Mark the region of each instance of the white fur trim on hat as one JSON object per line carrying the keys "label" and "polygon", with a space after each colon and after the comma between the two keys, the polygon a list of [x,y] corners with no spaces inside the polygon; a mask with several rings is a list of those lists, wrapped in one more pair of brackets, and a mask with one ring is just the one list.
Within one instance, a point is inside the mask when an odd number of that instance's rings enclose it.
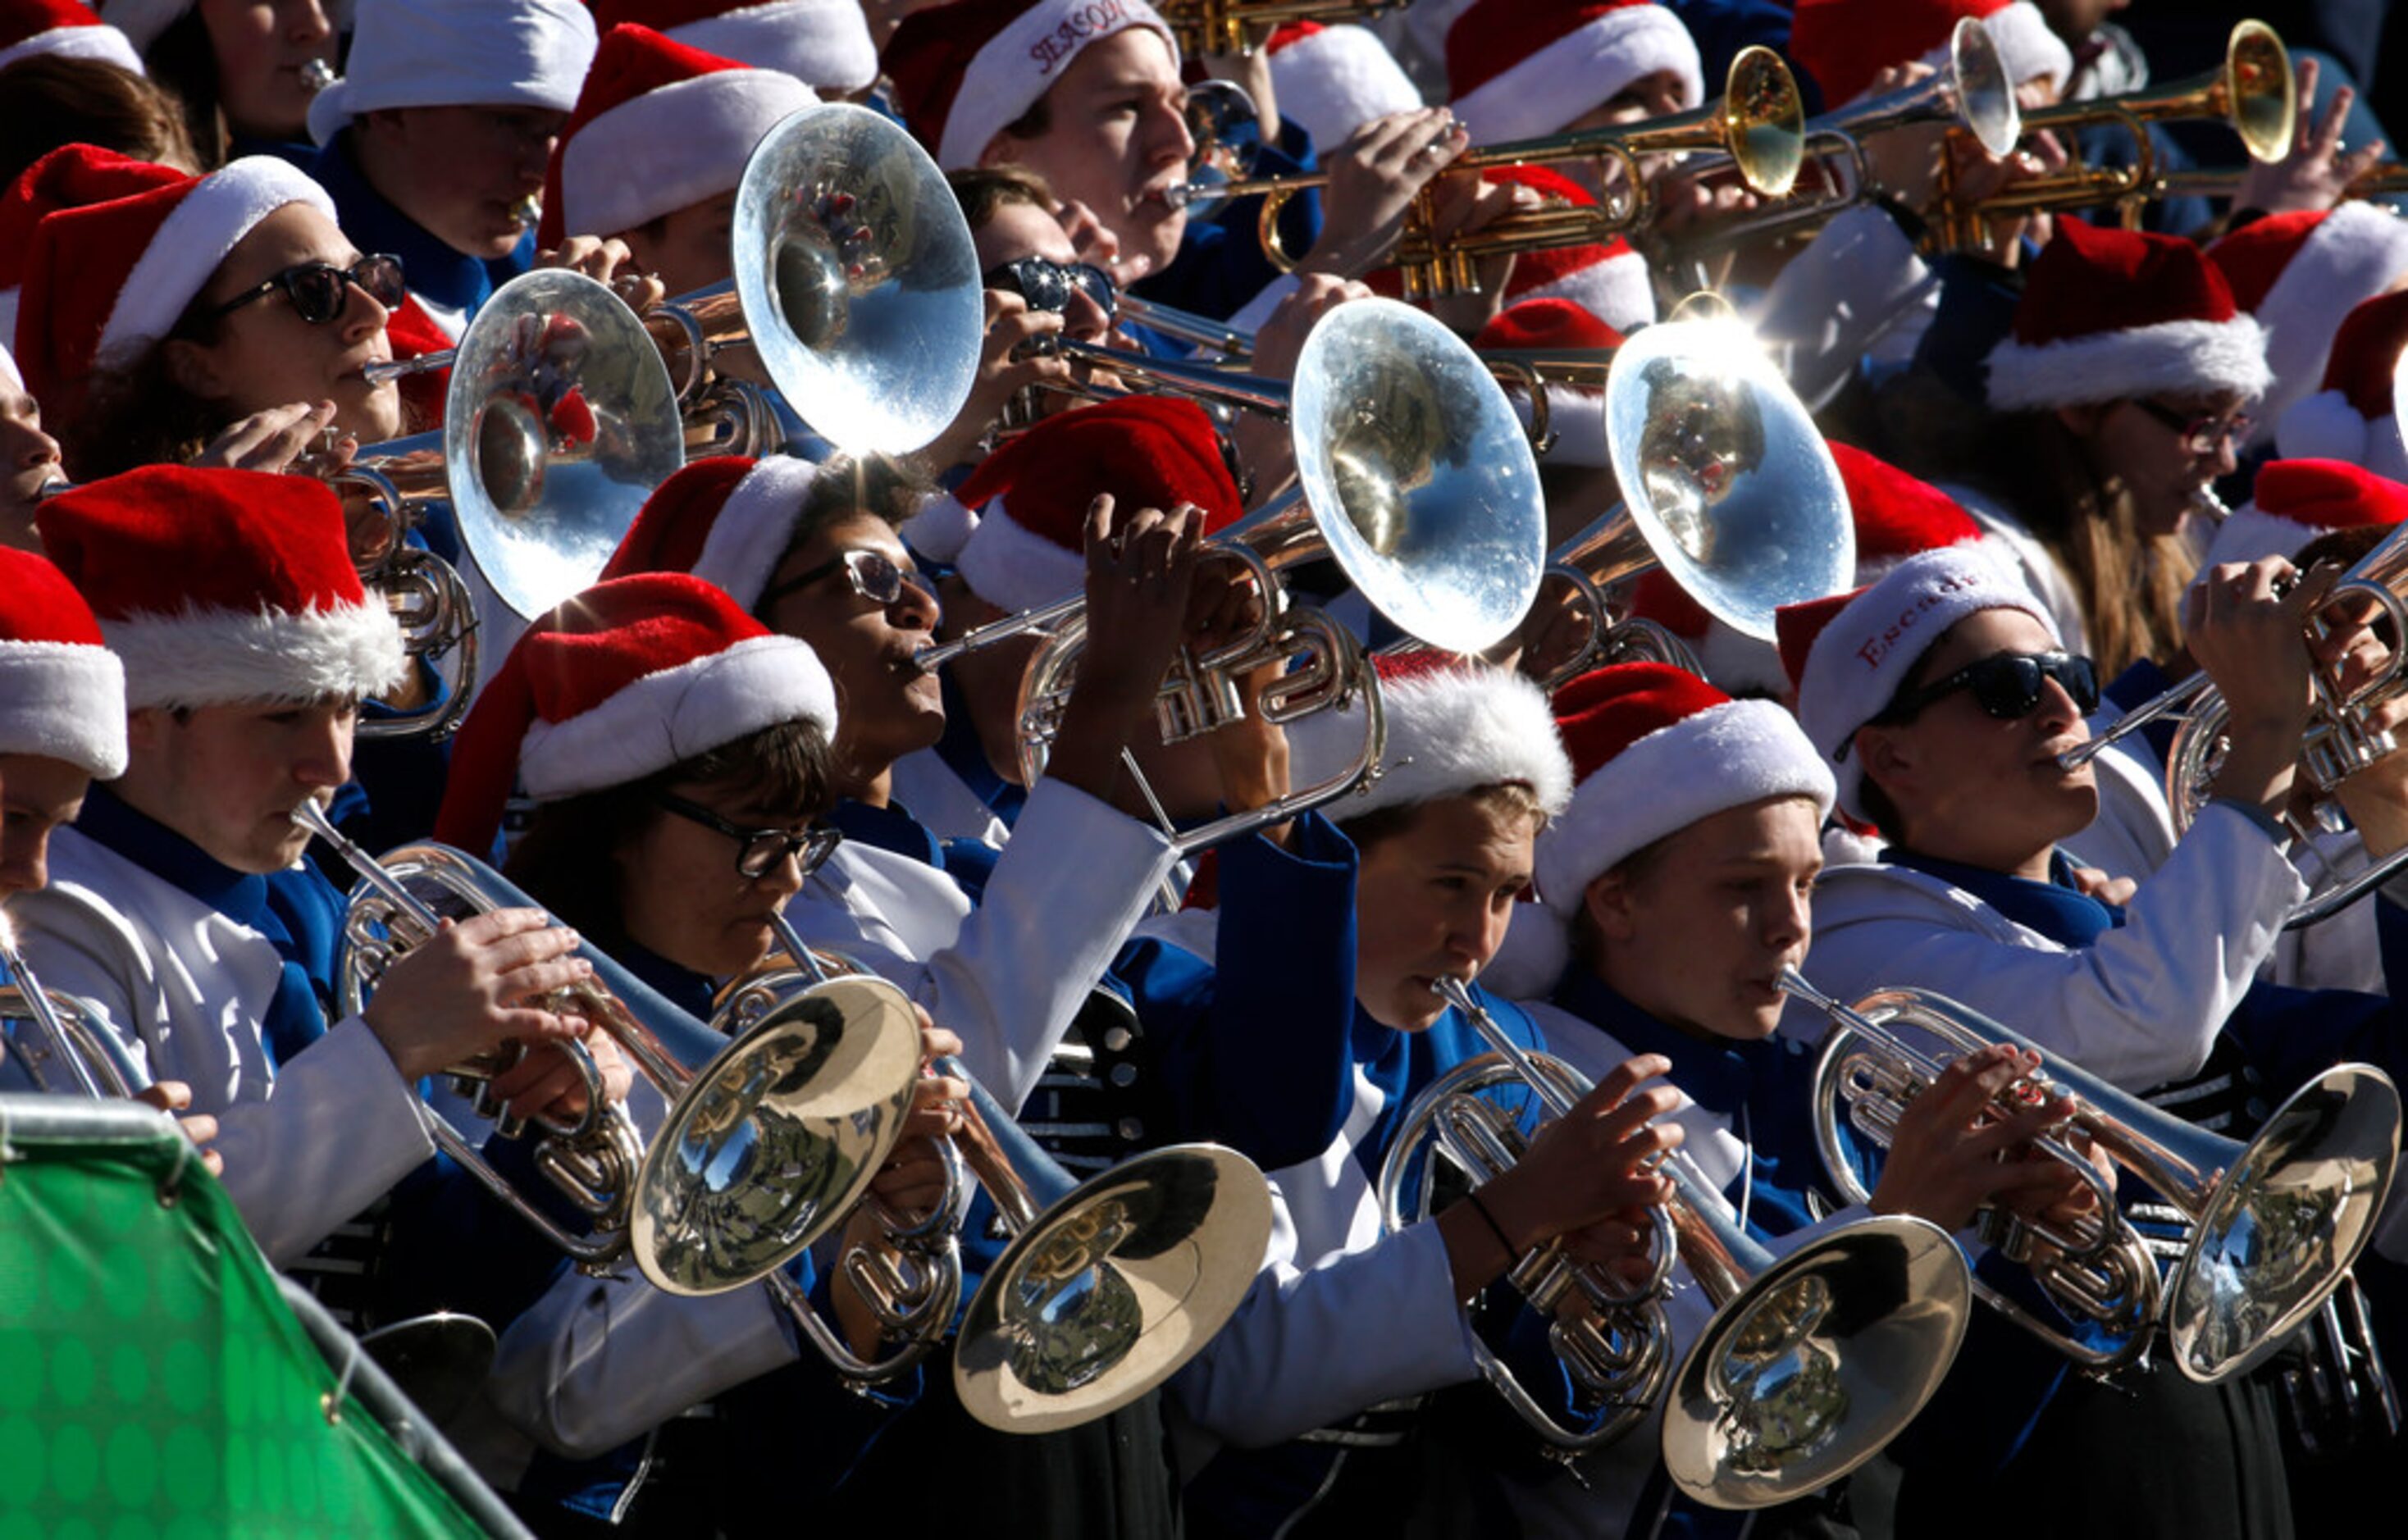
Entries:
{"label": "white fur trim on hat", "polygon": [[1634,251],[1626,251],[1606,260],[1588,264],[1548,282],[1513,292],[1514,303],[1541,298],[1563,298],[1579,304],[1590,313],[1626,335],[1656,321],[1656,307],[1646,260]]}
{"label": "white fur trim on hat", "polygon": [[1734,700],[1701,710],[1641,737],[1579,783],[1567,810],[1540,834],[1535,857],[1536,881],[1543,903],[1566,918],[1577,913],[1589,882],[1644,847],[1705,818],[1770,797],[1797,795],[1813,799],[1821,815],[1828,815],[1836,792],[1833,777],[1790,713],[1770,700]]}
{"label": "white fur trim on hat", "polygon": [[328,144],[355,116],[382,109],[444,106],[520,107],[566,113],[573,109],[598,42],[591,13],[580,0],[363,0],[344,76],[314,95],[308,112],[308,129],[316,144]]}
{"label": "white fur trim on hat", "polygon": [[2297,522],[2265,513],[2252,501],[2232,512],[2217,528],[2200,564],[2201,574],[2215,565],[2231,563],[2248,563],[2272,556],[2291,557],[2316,534]]}
{"label": "white fur trim on hat", "polygon": [[260,221],[287,204],[305,203],[335,222],[335,207],[319,184],[281,159],[251,155],[233,162],[191,188],[161,223],[122,286],[98,342],[94,356],[105,363],[165,335],[235,247]]}
{"label": "white fur trim on hat", "polygon": [[[1413,806],[1509,782],[1526,785],[1552,817],[1570,797],[1572,776],[1545,694],[1525,677],[1484,665],[1454,667],[1382,681],[1387,742],[1376,777],[1322,809],[1332,821],[1345,823],[1383,808]],[[1288,727],[1294,781],[1300,786],[1325,780],[1337,774],[1360,752],[1364,719],[1359,703],[1303,718]]]}
{"label": "white fur trim on hat", "polygon": [[733,488],[713,522],[693,568],[693,575],[716,586],[748,612],[754,608],[790,542],[804,500],[819,473],[820,463],[800,456],[776,455],[762,458]]}
{"label": "white fur trim on hat", "polygon": [[399,628],[380,598],[364,603],[297,613],[277,608],[240,611],[193,606],[171,615],[147,611],[101,623],[108,647],[124,664],[128,708],[181,708],[227,704],[373,696],[394,687],[405,676],[407,661]]}
{"label": "white fur trim on hat", "polygon": [[1175,34],[1145,0],[1038,0],[989,39],[970,61],[945,121],[937,157],[943,169],[957,170],[974,166],[994,136],[1018,119],[1051,89],[1060,72],[1085,45],[1132,27],[1152,27],[1165,41],[1175,72],[1181,59]]}
{"label": "white fur trim on hat", "polygon": [[859,0],[774,0],[770,3],[735,7],[708,18],[667,29],[664,35],[681,43],[761,68],[779,70],[820,90],[854,91],[874,84],[879,73],[877,50]]}
{"label": "white fur trim on hat", "polygon": [[1662,5],[1645,5],[1609,11],[1537,51],[1452,103],[1454,112],[1477,146],[1553,134],[1650,74],[1670,70],[1683,80],[1683,108],[1694,107],[1703,101],[1701,63],[1697,46],[1678,16]]}
{"label": "white fur trim on hat", "polygon": [[1998,48],[2011,82],[2018,86],[2045,77],[2051,78],[2060,91],[2071,81],[2074,62],[2070,48],[2049,26],[2039,7],[2028,0],[2017,0],[1983,19],[1983,25]]}
{"label": "white fur trim on hat", "polygon": [[[22,374],[5,342],[0,342],[0,383],[16,392],[22,392],[24,389]],[[0,317],[0,339],[5,339],[13,330],[15,290],[0,292],[0,302],[7,305],[7,314]]]}
{"label": "white fur trim on hat", "polygon": [[1271,51],[1268,65],[1282,115],[1304,127],[1324,153],[1346,143],[1357,129],[1373,119],[1422,107],[1421,94],[1377,36],[1362,25],[1331,24]]}
{"label": "white fur trim on hat", "polygon": [[42,55],[88,59],[119,66],[139,77],[147,72],[130,39],[113,24],[56,27],[35,35],[0,50],[0,70],[25,59]]}
{"label": "white fur trim on hat", "polygon": [[2324,374],[2339,321],[2354,306],[2386,291],[2408,268],[2408,221],[2373,203],[2352,202],[2340,205],[2314,226],[2257,307],[2254,315],[2266,334],[2265,353],[2275,382],[2258,410],[2259,421],[2272,424],[2296,401],[2314,392]]}
{"label": "white fur trim on hat", "polygon": [[792,637],[752,636],[725,649],[644,677],[619,690],[600,705],[561,722],[534,722],[524,736],[519,763],[522,787],[537,802],[552,801],[636,780],[772,726],[798,720],[810,720],[833,739],[838,720],[833,682],[810,647]]}
{"label": "white fur trim on hat", "polygon": [[2014,609],[2032,616],[2056,641],[2059,634],[2046,608],[2014,570],[1976,542],[1925,552],[1909,559],[1844,606],[1813,641],[1799,685],[1798,714],[1810,743],[1833,765],[1840,807],[1862,820],[1860,756],[1842,754],[1859,728],[1887,706],[1919,659],[1960,618],[1987,609]]}
{"label": "white fur trim on hat", "polygon": [[561,190],[563,227],[572,232],[609,236],[737,189],[754,147],[781,120],[819,99],[810,87],[779,71],[749,68],[716,70],[645,93],[599,114],[580,127],[562,150]]}
{"label": "white fur trim on hat", "polygon": [[922,559],[943,565],[954,564],[981,523],[980,516],[951,494],[940,491],[927,495],[919,510],[898,527],[897,534],[910,549]]}
{"label": "white fur trim on hat", "polygon": [[2263,394],[2274,378],[2266,362],[2264,334],[2257,321],[2243,312],[2223,322],[2193,320],[2162,322],[2028,346],[2010,336],[1997,345],[1988,357],[1988,406],[1995,411],[2013,411],[2116,401],[2161,393],[2231,391],[2252,401]]}
{"label": "white fur trim on hat", "polygon": [[27,754],[66,761],[103,781],[122,776],[127,759],[124,674],[119,657],[102,646],[65,642],[0,641],[0,698],[8,704],[0,716],[0,755]]}
{"label": "white fur trim on hat", "polygon": [[1081,591],[1086,578],[1084,552],[1072,551],[1031,532],[1010,516],[1006,499],[999,496],[986,506],[974,531],[961,550],[956,566],[961,578],[980,598],[1006,612],[1016,612],[1046,604]]}

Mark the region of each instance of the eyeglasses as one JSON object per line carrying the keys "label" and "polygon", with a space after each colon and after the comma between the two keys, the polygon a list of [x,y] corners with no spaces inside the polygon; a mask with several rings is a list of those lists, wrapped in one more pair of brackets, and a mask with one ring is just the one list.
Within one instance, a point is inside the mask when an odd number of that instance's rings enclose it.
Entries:
{"label": "eyeglasses", "polygon": [[296,316],[315,326],[338,321],[347,307],[351,288],[357,287],[387,310],[397,308],[406,298],[407,290],[402,259],[394,254],[364,255],[347,270],[323,262],[304,263],[280,271],[208,312],[211,320],[222,318],[281,288],[289,295]]}
{"label": "eyeglasses", "polygon": [[2245,413],[2226,417],[2208,415],[2191,418],[2154,401],[2139,397],[2132,404],[2179,436],[2186,452],[2202,458],[2215,455],[2226,442],[2237,443],[2245,438],[2255,423]]}
{"label": "eyeglasses", "polygon": [[1060,313],[1066,311],[1074,292],[1082,292],[1108,315],[1114,313],[1118,284],[1103,268],[1088,263],[1061,264],[1040,257],[1028,255],[998,265],[981,275],[982,287],[1018,294],[1034,309]]}
{"label": "eyeglasses", "polygon": [[856,594],[882,606],[896,604],[907,585],[924,592],[928,590],[884,553],[873,549],[856,549],[841,553],[766,592],[756,603],[755,611],[766,611],[768,606],[786,595],[808,588],[842,568]]}
{"label": "eyeglasses", "polygon": [[2090,657],[2058,651],[2033,653],[1999,653],[1988,656],[1899,698],[1871,720],[1876,723],[1902,722],[1957,690],[1969,691],[1985,714],[2001,720],[2016,720],[2030,715],[2042,702],[2044,680],[2057,680],[2085,717],[2097,707],[2100,696],[2096,667]]}
{"label": "eyeglasses", "polygon": [[738,841],[738,873],[746,879],[760,879],[791,856],[797,858],[801,875],[808,877],[832,855],[843,840],[840,832],[832,828],[814,828],[798,834],[776,828],[747,828],[734,823],[708,808],[684,798],[662,791],[653,800],[664,809]]}

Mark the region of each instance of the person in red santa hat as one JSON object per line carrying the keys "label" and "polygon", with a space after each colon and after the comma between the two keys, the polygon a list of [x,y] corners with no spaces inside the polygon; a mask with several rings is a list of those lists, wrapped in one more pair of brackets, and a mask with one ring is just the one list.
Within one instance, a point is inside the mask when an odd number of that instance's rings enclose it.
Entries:
{"label": "person in red santa hat", "polygon": [[[527,1002],[588,976],[573,935],[533,910],[505,909],[463,921],[394,964],[361,1014],[334,1020],[336,943],[346,907],[343,892],[303,858],[309,834],[295,814],[346,781],[358,701],[392,685],[405,663],[395,621],[357,582],[335,495],[310,478],[157,466],[64,492],[43,507],[45,548],[90,602],[109,649],[124,665],[128,751],[124,774],[89,794],[75,827],[52,837],[50,887],[15,899],[29,957],[53,986],[85,998],[153,1074],[192,1083],[197,1109],[219,1118],[230,1194],[272,1262],[290,1263],[427,1161],[436,1149],[415,1082],[509,1039],[540,1046],[585,1033],[584,1024]],[[576,1073],[556,1052],[535,1052],[495,1085],[519,1113],[582,1105]]]}
{"label": "person in red santa hat", "polygon": [[880,73],[878,52],[863,6],[856,0],[597,0],[594,7],[596,27],[604,36],[622,24],[637,24],[652,30],[685,47],[790,77],[814,91],[830,96],[854,96],[873,87]]}
{"label": "person in red santa hat", "polygon": [[14,343],[26,263],[36,230],[45,217],[61,209],[111,200],[186,179],[198,173],[134,157],[116,149],[81,143],[61,145],[32,163],[0,192],[0,344]]}
{"label": "person in red santa hat", "polygon": [[30,550],[39,549],[34,521],[44,487],[61,478],[59,444],[43,428],[40,406],[26,390],[7,349],[0,347],[0,546]]}
{"label": "person in red santa hat", "polygon": [[[141,62],[122,32],[104,23],[78,0],[0,0],[0,185],[11,180],[44,154],[66,143],[93,142],[196,174],[203,166],[186,131],[182,107],[175,96],[145,75]],[[0,323],[0,342],[6,342],[9,328]]]}
{"label": "person in red santa hat", "polygon": [[2246,448],[2258,449],[2273,440],[2279,422],[2294,405],[2319,390],[2340,326],[2359,305],[2408,286],[2408,221],[2378,204],[2354,201],[2328,210],[2306,210],[2265,216],[2214,242],[2207,253],[2232,287],[2237,304],[2256,317],[2267,334],[2267,358],[2274,381],[2255,409],[2255,426]]}
{"label": "person in red santa hat", "polygon": [[2367,300],[2352,310],[2336,332],[2319,390],[2287,409],[2277,429],[2277,445],[2285,457],[2343,460],[2394,481],[2408,481],[2408,417],[2401,411],[2408,395],[2401,383],[2403,368],[2408,368],[2408,290]]}
{"label": "person in red santa hat", "polygon": [[275,152],[279,147],[306,150],[306,121],[311,100],[339,64],[339,28],[349,23],[350,7],[317,0],[281,0],[274,5],[196,4],[194,0],[96,0],[100,19],[122,30],[154,78],[180,104],[184,123],[203,166],[216,166],[247,154]]}

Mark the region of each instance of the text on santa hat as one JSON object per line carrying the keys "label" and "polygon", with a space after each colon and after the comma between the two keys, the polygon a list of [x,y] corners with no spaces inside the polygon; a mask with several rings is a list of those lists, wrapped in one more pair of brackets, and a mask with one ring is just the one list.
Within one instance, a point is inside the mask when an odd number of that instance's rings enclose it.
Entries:
{"label": "text on santa hat", "polygon": [[1039,75],[1049,74],[1054,66],[1067,61],[1086,42],[1125,27],[1140,20],[1131,15],[1126,0],[1090,0],[1090,3],[1073,7],[1053,31],[1038,38],[1029,49],[1029,57],[1038,64]]}
{"label": "text on santa hat", "polygon": [[1870,668],[1878,668],[1885,658],[1920,621],[1925,613],[1941,606],[1953,595],[1988,587],[1981,575],[1958,574],[1943,577],[1918,596],[1889,623],[1857,648],[1856,654]]}

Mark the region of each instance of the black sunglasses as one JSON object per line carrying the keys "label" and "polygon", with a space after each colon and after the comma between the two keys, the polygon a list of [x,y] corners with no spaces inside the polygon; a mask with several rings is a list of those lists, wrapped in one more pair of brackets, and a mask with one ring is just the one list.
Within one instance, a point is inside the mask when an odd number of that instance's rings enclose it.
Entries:
{"label": "black sunglasses", "polygon": [[1959,690],[1969,691],[1982,709],[1996,720],[2014,720],[2028,716],[2040,705],[2045,680],[2056,679],[2085,717],[2096,708],[2100,696],[2095,665],[2089,657],[2059,651],[2033,653],[2001,653],[1990,655],[1898,699],[1873,720],[1876,724],[1907,721],[1928,706]]}
{"label": "black sunglasses", "polygon": [[798,858],[801,876],[808,877],[831,856],[843,840],[840,832],[832,828],[814,828],[798,834],[776,828],[749,828],[738,825],[702,806],[664,791],[653,798],[661,808],[738,841],[738,873],[748,880],[763,878],[791,855]]}
{"label": "black sunglasses", "polygon": [[930,593],[927,584],[908,574],[884,553],[872,549],[857,549],[843,552],[765,592],[755,603],[755,612],[766,612],[769,606],[788,594],[805,590],[842,568],[852,587],[858,595],[882,606],[896,604],[907,585]]}
{"label": "black sunglasses", "polygon": [[347,307],[350,290],[355,286],[388,310],[399,307],[408,293],[402,258],[390,254],[364,255],[347,270],[323,262],[304,263],[280,271],[210,311],[208,319],[218,320],[280,288],[289,295],[296,315],[307,323],[317,325],[338,321]]}
{"label": "black sunglasses", "polygon": [[1032,309],[1060,313],[1066,311],[1074,292],[1082,292],[1109,316],[1115,311],[1118,284],[1103,268],[1088,263],[1061,264],[1040,257],[1027,256],[996,265],[982,275],[982,287],[1019,294]]}

